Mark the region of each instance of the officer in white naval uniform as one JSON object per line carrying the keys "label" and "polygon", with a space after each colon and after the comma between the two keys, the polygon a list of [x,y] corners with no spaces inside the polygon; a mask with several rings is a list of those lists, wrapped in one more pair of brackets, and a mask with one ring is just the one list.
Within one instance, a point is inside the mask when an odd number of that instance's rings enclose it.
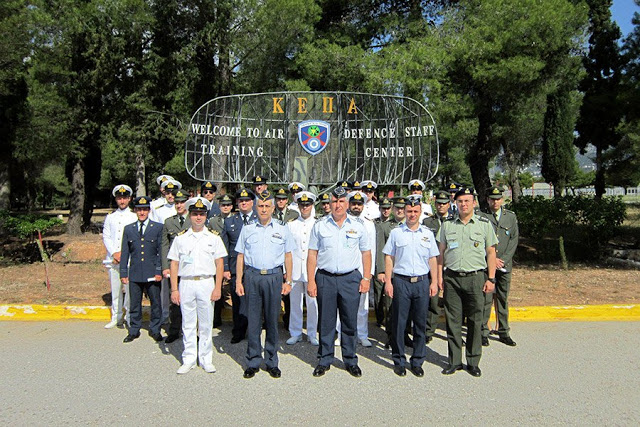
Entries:
{"label": "officer in white naval uniform", "polygon": [[[104,222],[103,229],[103,242],[107,253],[103,264],[107,267],[111,286],[112,306],[112,314],[111,321],[104,326],[109,329],[123,324],[124,308],[126,311],[126,320],[129,324],[129,298],[128,285],[123,285],[120,280],[119,268],[123,230],[125,226],[134,222],[137,220],[137,215],[128,207],[131,201],[132,191],[131,187],[121,184],[114,187],[112,193],[115,198],[118,208],[113,212],[107,215]],[[123,298],[123,287],[124,286],[125,294]]]}
{"label": "officer in white naval uniform", "polygon": [[290,300],[291,306],[290,310],[289,329],[291,336],[285,343],[292,345],[302,340],[303,312],[303,298],[305,298],[307,309],[307,336],[310,343],[315,346],[320,345],[317,336],[317,328],[318,314],[317,299],[308,295],[306,291],[308,282],[306,269],[310,234],[316,221],[314,217],[314,203],[317,197],[312,193],[305,190],[296,194],[295,198],[301,214],[297,219],[287,222],[287,226],[291,232],[296,243],[296,248],[293,252],[293,270],[291,275],[292,287],[290,294]]}
{"label": "officer in white naval uniform", "polygon": [[[217,371],[212,363],[213,349],[212,345],[213,301],[220,300],[223,275],[223,259],[227,254],[225,247],[219,235],[213,233],[205,227],[210,202],[202,196],[187,200],[185,206],[189,213],[191,227],[175,237],[168,254],[171,264],[171,298],[173,303],[181,306],[184,350],[182,354],[182,366],[178,369],[177,374],[185,374],[195,367],[197,358],[203,370],[209,373]],[[196,324],[199,330],[196,335]]]}
{"label": "officer in white naval uniform", "polygon": [[296,201],[296,195],[302,191],[306,191],[306,187],[302,183],[298,182],[293,182],[288,185],[288,190],[292,198],[292,202],[288,205],[288,209],[296,211],[300,214],[300,210]]}
{"label": "officer in white naval uniform", "polygon": [[372,221],[380,217],[380,213],[379,204],[374,200],[374,196],[377,188],[377,184],[373,181],[369,180],[361,181],[361,186],[362,192],[367,196],[367,201],[364,206],[364,209],[362,213],[363,217]]}
{"label": "officer in white naval uniform", "polygon": [[161,175],[157,177],[156,181],[159,188],[160,194],[157,198],[151,201],[150,206],[152,210],[157,207],[164,205],[166,203],[164,191],[161,185],[166,181],[171,180],[175,180],[169,175]]}

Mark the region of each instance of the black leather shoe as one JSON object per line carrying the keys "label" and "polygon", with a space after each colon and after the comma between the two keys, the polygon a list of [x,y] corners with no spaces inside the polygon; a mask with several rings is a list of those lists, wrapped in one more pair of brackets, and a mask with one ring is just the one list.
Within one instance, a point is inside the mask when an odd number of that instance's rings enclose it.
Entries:
{"label": "black leather shoe", "polygon": [[507,336],[505,337],[501,337],[500,336],[499,341],[509,346],[515,346],[517,345],[515,341],[512,340],[511,337]]}
{"label": "black leather shoe", "polygon": [[362,372],[360,368],[356,365],[350,365],[346,367],[346,369],[352,376],[356,377],[360,377],[362,376]]}
{"label": "black leather shoe", "polygon": [[467,370],[469,373],[471,375],[475,377],[480,377],[481,375],[481,371],[479,367],[475,366],[467,366]]}
{"label": "black leather shoe", "polygon": [[321,365],[317,365],[313,372],[313,376],[315,377],[319,377],[324,375],[330,368],[330,366]]}
{"label": "black leather shoe", "polygon": [[255,375],[259,370],[258,368],[247,368],[244,372],[243,376],[245,379],[249,379],[254,377]]}
{"label": "black leather shoe", "polygon": [[222,321],[220,320],[214,320],[213,325],[214,328],[218,328],[222,325]]}
{"label": "black leather shoe", "polygon": [[454,366],[449,365],[449,366],[444,369],[443,369],[441,373],[444,375],[450,375],[456,372],[457,371],[462,370],[462,365],[458,365]]}
{"label": "black leather shoe", "polygon": [[385,344],[384,348],[388,350],[389,349],[391,348],[390,343],[390,341],[387,341]]}
{"label": "black leather shoe", "polygon": [[428,344],[433,340],[433,337],[431,336],[427,337],[426,338],[425,343]]}
{"label": "black leather shoe", "polygon": [[484,347],[488,347],[490,345],[488,337],[484,337],[483,335],[482,340],[482,346]]}
{"label": "black leather shoe", "polygon": [[164,337],[159,333],[155,334],[151,334],[150,332],[149,336],[157,342],[160,342],[164,340]]}
{"label": "black leather shoe", "polygon": [[274,367],[272,368],[268,368],[267,371],[272,378],[280,378],[281,376],[281,371],[278,367]]}
{"label": "black leather shoe", "polygon": [[413,341],[409,336],[405,336],[404,340],[405,346],[409,348],[413,348]]}
{"label": "black leather shoe", "polygon": [[129,334],[124,338],[123,342],[126,343],[132,342],[134,340],[138,338],[139,338],[140,334],[139,333],[135,335]]}
{"label": "black leather shoe", "polygon": [[402,377],[406,376],[406,368],[403,366],[394,366],[394,373],[399,376]]}
{"label": "black leather shoe", "polygon": [[235,344],[240,342],[245,338],[241,337],[233,336],[231,340],[231,344]]}
{"label": "black leather shoe", "polygon": [[179,339],[179,335],[175,334],[170,334],[166,337],[165,342],[165,343],[169,344]]}
{"label": "black leather shoe", "polygon": [[423,377],[424,375],[424,371],[422,367],[418,366],[412,366],[410,369],[413,374],[417,377]]}

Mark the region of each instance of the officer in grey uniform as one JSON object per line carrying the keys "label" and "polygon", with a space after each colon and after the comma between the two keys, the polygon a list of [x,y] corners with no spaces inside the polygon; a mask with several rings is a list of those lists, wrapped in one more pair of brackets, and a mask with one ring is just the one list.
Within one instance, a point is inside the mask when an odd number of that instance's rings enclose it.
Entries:
{"label": "officer in grey uniform", "polygon": [[280,311],[281,296],[289,293],[291,289],[291,281],[284,279],[283,265],[289,275],[292,270],[292,252],[295,248],[295,242],[288,228],[281,222],[272,218],[275,207],[273,194],[266,190],[258,195],[257,209],[258,221],[243,227],[235,248],[237,254],[236,291],[239,296],[246,296],[248,325],[247,332],[248,342],[246,356],[247,367],[244,372],[244,378],[252,378],[258,371],[263,360],[261,338],[262,317],[264,312],[266,331],[264,351],[264,360],[267,372],[274,378],[280,378],[281,372],[278,366],[278,315]]}
{"label": "officer in grey uniform", "polygon": [[[169,250],[175,237],[182,232],[190,228],[191,224],[185,204],[189,197],[181,190],[178,190],[175,194],[174,201],[177,214],[166,219],[164,223],[162,237],[162,260],[163,276],[166,280],[170,278],[170,261],[168,257]],[[179,338],[182,327],[182,318],[180,305],[171,302],[169,309],[169,318],[170,322],[169,326],[168,335],[165,340],[166,343],[171,343],[175,341]]]}
{"label": "officer in grey uniform", "polygon": [[468,372],[473,376],[479,377],[482,370],[478,367],[482,351],[481,339],[483,310],[486,293],[493,292],[496,280],[495,275],[496,266],[495,247],[498,241],[492,226],[487,218],[474,213],[474,192],[472,188],[460,188],[455,197],[459,215],[442,223],[437,240],[441,255],[438,260],[439,274],[439,287],[444,289],[444,300],[448,345],[448,366],[441,372],[447,376],[462,369],[461,353],[462,341],[462,318],[467,317],[466,358]]}
{"label": "officer in grey uniform", "polygon": [[437,276],[437,257],[439,253],[433,232],[419,223],[422,209],[422,201],[420,196],[408,196],[405,208],[406,222],[392,230],[383,250],[385,257],[385,292],[392,300],[392,318],[391,327],[393,331],[391,339],[392,357],[394,364],[394,372],[399,376],[406,376],[406,364],[404,340],[404,333],[409,317],[413,324],[413,352],[410,369],[414,375],[420,377],[424,375],[422,365],[426,357],[425,334],[429,297],[438,293]]}
{"label": "officer in grey uniform", "polygon": [[[436,215],[423,219],[423,225],[430,229],[433,232],[434,236],[437,236],[442,223],[453,217],[449,214],[450,202],[449,193],[443,189],[435,193],[435,197]],[[427,319],[426,342],[428,345],[432,340],[441,314],[440,299],[438,293],[430,298],[429,305],[429,313]]]}
{"label": "officer in grey uniform", "polygon": [[511,280],[512,260],[517,248],[519,235],[517,218],[514,212],[506,209],[502,206],[503,200],[502,190],[495,186],[488,189],[488,210],[484,213],[493,226],[498,238],[498,244],[496,250],[496,286],[494,294],[486,294],[482,330],[482,346],[489,346],[489,331],[488,324],[492,304],[495,300],[496,313],[498,322],[498,331],[499,341],[509,346],[516,346],[516,342],[510,337],[510,329],[508,320],[509,314],[508,299]]}
{"label": "officer in grey uniform", "polygon": [[[369,292],[371,277],[371,252],[370,241],[364,225],[363,220],[347,215],[348,204],[347,193],[343,187],[339,186],[331,194],[331,214],[320,219],[315,223],[311,233],[307,262],[308,292],[311,297],[317,297],[319,314],[319,323],[318,328],[320,345],[318,352],[319,361],[313,373],[315,377],[322,376],[329,370],[334,357],[334,342],[337,311],[339,311],[341,323],[341,347],[343,359],[347,371],[354,377],[359,377],[363,374],[357,364],[356,347],[356,328],[360,294]],[[357,269],[363,267],[364,277]]]}

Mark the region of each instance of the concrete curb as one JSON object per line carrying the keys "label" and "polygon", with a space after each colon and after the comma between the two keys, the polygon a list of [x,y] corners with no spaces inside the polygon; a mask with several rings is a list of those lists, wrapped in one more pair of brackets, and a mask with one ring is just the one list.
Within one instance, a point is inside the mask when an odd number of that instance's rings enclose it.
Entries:
{"label": "concrete curb", "polygon": [[[552,306],[510,307],[510,321],[531,321],[535,322],[554,321],[640,321],[640,305],[634,304],[617,304],[613,305]],[[108,322],[110,318],[110,308],[103,306],[69,306],[47,305],[0,305],[0,320],[29,321],[48,321],[79,320]],[[149,307],[143,307],[143,316],[148,319]],[[224,318],[230,320],[230,311],[226,310]],[[495,319],[492,312],[490,323]]]}

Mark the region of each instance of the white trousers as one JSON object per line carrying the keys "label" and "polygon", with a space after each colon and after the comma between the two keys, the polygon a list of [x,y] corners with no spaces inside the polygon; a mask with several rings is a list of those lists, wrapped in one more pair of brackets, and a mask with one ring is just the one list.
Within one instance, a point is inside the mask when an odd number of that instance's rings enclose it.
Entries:
{"label": "white trousers", "polygon": [[[360,295],[360,299],[357,316],[357,339],[363,339],[368,338],[368,326],[369,304],[369,292]],[[339,337],[341,332],[341,325],[339,316],[338,314],[336,325],[336,329]]]}
{"label": "white trousers", "polygon": [[[206,364],[211,364],[213,355],[212,346],[213,304],[211,300],[211,295],[215,287],[215,279],[213,278],[198,281],[181,278],[179,283],[180,303],[182,318],[182,326],[184,350],[182,354],[182,360],[183,364],[194,364],[197,358],[202,366]],[[196,334],[196,325],[199,331]]]}
{"label": "white trousers", "polygon": [[296,337],[302,335],[303,317],[303,300],[306,300],[307,310],[307,337],[317,338],[318,307],[316,298],[310,297],[307,293],[307,282],[297,281],[293,281],[290,296],[290,309],[289,330],[291,337]]}
{"label": "white trousers", "polygon": [[169,317],[169,309],[171,301],[170,296],[171,292],[170,291],[170,282],[168,278],[163,278],[161,281],[161,300],[162,314],[162,318],[163,324],[166,319],[170,318]]}
{"label": "white trousers", "polygon": [[[121,283],[119,271],[119,265],[115,265],[114,267],[108,267],[108,273],[111,287],[112,305],[112,316],[111,320],[120,323],[125,319],[129,324],[129,309],[130,305],[129,300],[129,296],[128,284],[124,285]],[[123,295],[123,287],[125,292]],[[126,312],[126,318],[125,315],[125,310]]]}

